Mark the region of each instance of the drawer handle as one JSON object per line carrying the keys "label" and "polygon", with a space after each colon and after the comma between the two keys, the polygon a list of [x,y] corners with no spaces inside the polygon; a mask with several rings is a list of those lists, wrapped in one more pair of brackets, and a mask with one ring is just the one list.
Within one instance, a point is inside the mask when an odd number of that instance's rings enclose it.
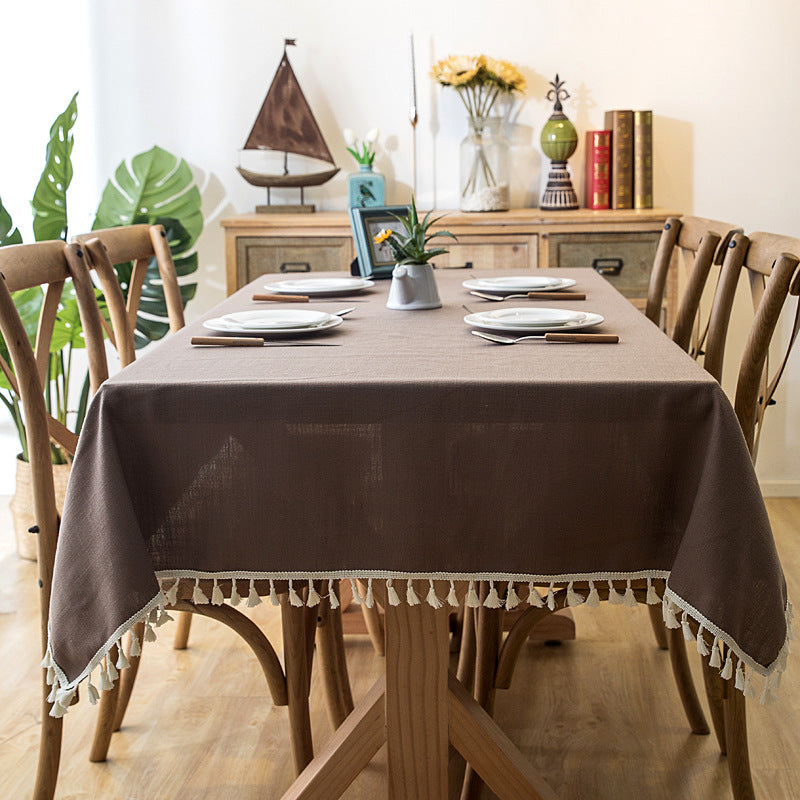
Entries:
{"label": "drawer handle", "polygon": [[599,274],[606,276],[614,276],[619,275],[623,267],[623,260],[620,258],[598,258],[593,260],[592,264],[592,268],[596,270]]}
{"label": "drawer handle", "polygon": [[296,272],[311,272],[311,267],[309,262],[285,262],[280,265],[279,269],[281,273]]}

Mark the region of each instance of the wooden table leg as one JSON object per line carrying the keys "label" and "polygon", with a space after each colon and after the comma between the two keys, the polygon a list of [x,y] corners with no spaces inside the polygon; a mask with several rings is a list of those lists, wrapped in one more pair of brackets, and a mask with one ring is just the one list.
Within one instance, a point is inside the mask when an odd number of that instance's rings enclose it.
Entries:
{"label": "wooden table leg", "polygon": [[[555,794],[504,733],[448,670],[449,654],[448,606],[434,609],[424,601],[417,605],[385,605],[386,651],[386,677],[375,685],[286,793],[281,800],[336,800],[369,761],[385,740],[387,744],[388,800],[448,800],[448,748],[450,741],[501,800],[557,800]],[[427,582],[414,586],[418,596],[425,597]]]}
{"label": "wooden table leg", "polygon": [[[420,605],[410,606],[405,603],[385,608],[386,636],[386,709],[389,800],[448,800],[448,714],[449,610],[447,605],[435,610],[424,601]],[[422,598],[427,591],[427,585],[420,584],[414,588]]]}

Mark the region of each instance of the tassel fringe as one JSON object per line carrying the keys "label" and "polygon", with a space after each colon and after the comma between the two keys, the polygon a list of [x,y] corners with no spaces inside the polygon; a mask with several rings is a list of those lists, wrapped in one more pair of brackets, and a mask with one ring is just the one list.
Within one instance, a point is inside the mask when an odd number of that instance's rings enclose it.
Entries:
{"label": "tassel fringe", "polygon": [[[301,578],[287,575],[266,576],[260,573],[254,577],[180,573],[161,577],[159,592],[141,613],[126,622],[74,683],[69,683],[55,661],[49,646],[41,661],[47,684],[51,687],[47,699],[54,717],[64,716],[74,698],[78,682],[87,679],[86,693],[91,704],[97,704],[101,692],[111,690],[121,671],[131,667],[130,659],[140,657],[144,643],[157,640],[155,629],[173,619],[166,609],[177,604],[180,581],[194,580],[190,598],[193,603],[237,606],[244,601],[249,608],[263,602],[255,587],[256,580],[269,581],[269,599],[275,605],[281,604],[273,581],[287,581],[289,602],[295,607],[316,607],[326,598],[333,610],[340,607],[335,588],[338,578],[302,577],[305,591],[298,593],[295,582]],[[787,662],[792,636],[793,608],[789,602],[785,610],[787,631],[784,646],[769,669],[752,662],[725,633],[715,628],[697,611],[668,589],[660,597],[652,579],[647,576],[646,603],[652,606],[661,603],[665,626],[681,630],[686,641],[694,641],[697,651],[724,680],[733,680],[736,689],[749,698],[759,698],[762,704],[774,703]],[[595,577],[579,576],[573,580],[566,577],[556,580],[527,579],[529,607],[554,609],[558,606],[574,607],[584,604],[594,609],[601,603]],[[398,606],[404,601],[411,606],[426,603],[433,608],[459,608],[459,599],[455,584],[459,579],[442,575],[402,577],[406,582],[405,598],[399,595],[391,577],[378,574],[377,579],[386,581],[386,599],[389,605]],[[482,604],[488,608],[512,610],[523,602],[518,593],[519,579],[463,576],[468,585],[464,603],[469,608],[481,607],[476,584],[484,580],[489,587]],[[633,574],[632,578],[618,575],[607,579],[609,603],[617,605],[638,605],[631,581],[645,576]],[[347,577],[351,582],[354,603],[374,607],[373,575],[357,579]],[[436,595],[436,580],[449,580],[449,588],[444,599]],[[428,588],[424,598],[415,591],[414,580],[428,580]],[[231,581],[230,597],[226,598],[220,582]],[[574,589],[577,581],[589,587],[587,596]],[[201,587],[201,579],[213,587],[209,599]],[[240,581],[249,581],[247,596],[240,595]],[[144,633],[138,637],[132,628],[144,622]],[[357,580],[363,580],[366,585],[364,596],[359,590]],[[122,646],[126,634],[130,634],[128,651]],[[327,580],[327,594],[321,594],[322,580]],[[627,581],[623,592],[618,589],[623,580]],[[536,586],[548,586],[542,595]],[[697,635],[691,631],[696,623]]]}

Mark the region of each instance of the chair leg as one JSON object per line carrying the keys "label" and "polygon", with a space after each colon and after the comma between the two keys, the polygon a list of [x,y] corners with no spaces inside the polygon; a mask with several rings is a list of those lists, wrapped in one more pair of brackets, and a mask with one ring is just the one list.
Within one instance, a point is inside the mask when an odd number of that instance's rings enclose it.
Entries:
{"label": "chair leg", "polygon": [[726,681],[721,677],[718,669],[709,666],[707,660],[703,658],[702,663],[705,690],[713,726],[722,756],[727,754],[725,715]]}
{"label": "chair leg", "polygon": [[51,705],[47,702],[46,698],[49,694],[51,687],[46,684],[44,670],[43,673],[43,687],[42,718],[40,738],[40,746],[35,786],[32,800],[50,800],[54,797],[58,775],[60,758],[63,726],[63,718],[54,718],[49,715]]}
{"label": "chair leg", "polygon": [[[128,660],[131,665],[120,673],[120,687],[114,720],[113,731],[118,732],[122,726],[141,661],[141,655],[133,656],[128,653]],[[143,621],[134,626],[132,636],[137,638],[140,643],[144,641],[145,625]]]}
{"label": "chair leg", "polygon": [[[340,609],[331,609],[328,602],[324,601],[317,606],[317,617],[316,640],[328,714],[333,729],[337,729],[354,708],[345,658]],[[338,585],[335,589],[338,593]]]}
{"label": "chair leg", "polygon": [[658,647],[662,650],[668,650],[668,645],[667,630],[664,624],[662,612],[660,605],[647,605],[651,625]]}
{"label": "chair leg", "polygon": [[311,732],[309,702],[310,678],[308,668],[307,639],[306,623],[307,619],[305,606],[292,606],[287,595],[283,593],[280,597],[284,648],[284,666],[288,699],[291,745],[295,771],[298,776],[313,758],[313,745]]}
{"label": "chair leg", "polygon": [[456,677],[468,691],[472,691],[475,671],[476,645],[475,616],[473,607],[464,606],[461,629],[461,639]]}
{"label": "chair leg", "polygon": [[192,613],[184,612],[179,615],[173,644],[173,648],[177,650],[187,649],[192,619]]}
{"label": "chair leg", "polygon": [[[385,636],[383,622],[380,611],[376,603],[371,607],[367,607],[366,603],[361,603],[361,610],[365,625],[373,647],[374,652],[379,656],[385,656]],[[366,587],[358,581],[359,587],[362,591],[362,596],[366,594]]]}
{"label": "chair leg", "polygon": [[727,683],[724,710],[728,766],[729,774],[734,800],[755,800],[755,794],[750,767],[747,733],[745,699],[743,694],[734,687],[732,679],[728,679]]}
{"label": "chair leg", "polygon": [[[502,634],[503,610],[487,608],[482,605],[476,610],[477,624],[477,632],[475,666],[475,677],[473,697],[483,709],[492,716],[495,696],[495,677]],[[471,765],[467,764],[462,787],[461,800],[479,800],[482,793],[483,781]],[[489,588],[483,583],[481,589],[481,604],[485,599]]]}
{"label": "chair leg", "polygon": [[668,630],[668,646],[673,674],[687,720],[693,733],[700,735],[708,735],[710,730],[698,698],[694,683],[689,666],[686,649],[686,642],[681,628]]}
{"label": "chair leg", "polygon": [[[114,727],[121,684],[121,680],[117,680],[111,689],[101,693],[97,722],[95,726],[95,731],[89,757],[90,762],[102,762],[106,760]],[[114,662],[117,657],[117,648],[113,646],[106,658]]]}

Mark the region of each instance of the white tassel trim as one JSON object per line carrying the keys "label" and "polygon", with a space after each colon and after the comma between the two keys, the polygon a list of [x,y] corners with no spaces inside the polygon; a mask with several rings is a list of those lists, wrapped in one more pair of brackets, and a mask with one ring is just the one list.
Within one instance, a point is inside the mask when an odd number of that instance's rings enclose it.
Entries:
{"label": "white tassel trim", "polygon": [[238,592],[236,579],[232,579],[231,584],[232,584],[230,600],[230,604],[234,607],[238,606],[242,599]]}
{"label": "white tassel trim", "polygon": [[505,604],[505,609],[510,610],[516,608],[520,603],[519,597],[515,589],[513,582],[509,581],[507,585]]}
{"label": "white tassel trim", "polygon": [[392,579],[387,580],[387,598],[390,605],[394,607],[399,606],[401,602],[396,590],[393,585]]}
{"label": "white tassel trim", "polygon": [[467,596],[465,600],[465,604],[467,607],[476,608],[480,606],[480,602],[475,588],[475,584],[474,580],[470,580],[468,588]]}
{"label": "white tassel trim", "polygon": [[535,587],[532,581],[529,585],[529,590],[528,601],[530,606],[538,608],[544,608],[544,603],[541,596],[538,591]]}
{"label": "white tassel trim", "polygon": [[289,600],[290,604],[294,607],[301,607],[304,605],[293,586],[293,581],[289,580]]}
{"label": "white tassel trim", "polygon": [[432,578],[429,581],[429,590],[426,596],[426,601],[432,608],[437,609],[444,607],[444,603],[437,597]]}
{"label": "white tassel trim", "polygon": [[[310,579],[308,580],[308,584],[307,607],[315,607],[321,602],[321,598],[314,585],[312,580]],[[370,588],[371,586],[371,580],[370,582]]]}
{"label": "white tassel trim", "polygon": [[484,607],[497,609],[503,607],[503,603],[501,601],[499,595],[495,586],[494,581],[490,581],[490,589],[484,602]]}
{"label": "white tassel trim", "polygon": [[[408,574],[393,577],[407,582],[405,599],[398,595],[391,576],[381,573],[356,578],[349,576],[274,574],[239,575],[180,572],[176,574],[156,573],[161,588],[143,610],[125,622],[93,658],[79,677],[69,682],[54,660],[49,646],[41,661],[47,682],[52,688],[47,701],[53,704],[52,715],[62,716],[74,698],[77,685],[87,679],[87,695],[93,703],[101,691],[111,690],[120,670],[130,667],[130,657],[140,657],[143,643],[157,640],[155,629],[173,619],[165,609],[177,603],[180,580],[193,580],[192,602],[220,605],[227,601],[234,607],[245,599],[239,592],[239,581],[249,581],[248,607],[263,602],[255,589],[255,580],[269,581],[271,601],[280,604],[273,581],[287,581],[290,601],[295,606],[317,606],[325,597],[334,609],[340,606],[334,587],[338,579],[362,580],[367,587],[365,598],[358,590],[354,591],[354,602],[374,603],[373,580],[386,581],[387,601],[390,605],[427,603],[433,608],[458,607],[458,593],[455,583],[464,580],[468,586],[464,604],[475,609],[481,605],[476,589],[478,581],[486,581],[490,588],[484,601],[486,607],[513,609],[521,603],[516,586],[527,581],[529,606],[554,610],[559,605],[573,606],[583,604],[593,607],[600,603],[596,580],[607,580],[609,587],[609,602],[634,605],[636,599],[631,580],[647,579],[646,603],[653,605],[660,601],[654,583],[670,576],[660,572],[655,576],[639,573],[604,575],[557,576],[553,578],[518,576],[465,575],[461,576]],[[750,698],[760,697],[762,703],[774,703],[786,667],[792,634],[793,609],[788,601],[785,611],[786,639],[773,663],[765,667],[755,662],[738,648],[736,642],[667,588],[660,599],[666,625],[670,628],[681,628],[686,639],[695,641],[697,651],[713,668],[719,669],[722,680],[734,680],[736,688]],[[429,587],[424,599],[417,595],[412,582],[417,580],[428,580]],[[449,589],[445,601],[436,594],[436,580],[449,580]],[[585,598],[574,589],[574,581],[587,582],[589,590]],[[199,585],[202,579],[213,583],[210,601]],[[308,583],[307,593],[297,593],[293,580]],[[231,580],[230,598],[226,600],[220,582]],[[133,626],[144,622],[143,636],[133,635]],[[122,639],[128,633],[131,637],[128,652],[122,650]],[[319,581],[327,580],[327,594],[320,597]],[[627,584],[624,593],[615,588],[623,579]],[[536,589],[536,585],[548,587],[544,598]],[[107,655],[114,646],[118,648],[113,660]],[[694,624],[699,630],[696,636],[691,633]]]}
{"label": "white tassel trim", "polygon": [[459,603],[455,589],[455,585],[453,580],[450,580],[450,586],[449,591],[447,597],[447,601],[450,606],[456,608],[459,606]]}
{"label": "white tassel trim", "polygon": [[584,596],[574,591],[573,582],[570,581],[567,588],[566,601],[568,607],[575,607],[584,603]]}
{"label": "white tassel trim", "polygon": [[329,579],[328,584],[328,596],[331,609],[337,609],[340,605],[338,599],[334,590],[334,581]]}
{"label": "white tassel trim", "polygon": [[[254,607],[260,604],[262,601],[255,588],[255,584],[254,579],[251,579],[249,583],[249,590],[247,602],[247,607]],[[274,589],[270,580],[271,592],[271,596]]]}

